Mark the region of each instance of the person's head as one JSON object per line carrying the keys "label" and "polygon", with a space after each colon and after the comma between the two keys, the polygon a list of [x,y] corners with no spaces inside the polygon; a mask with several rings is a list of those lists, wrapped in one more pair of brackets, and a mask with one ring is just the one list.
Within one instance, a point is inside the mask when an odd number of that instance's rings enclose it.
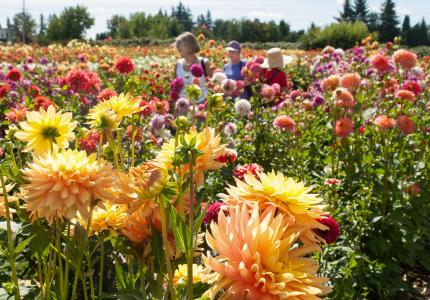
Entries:
{"label": "person's head", "polygon": [[178,50],[181,56],[184,57],[189,55],[193,55],[199,52],[200,48],[198,43],[194,35],[190,32],[184,32],[176,38],[175,43],[176,47]]}
{"label": "person's head", "polygon": [[282,50],[278,48],[270,48],[266,53],[266,58],[261,66],[263,68],[275,69],[276,68],[281,68],[289,64],[293,61],[293,57],[285,55],[283,55]]}
{"label": "person's head", "polygon": [[238,63],[240,60],[240,55],[241,47],[239,42],[233,40],[228,43],[226,48],[227,54],[230,60],[234,63]]}

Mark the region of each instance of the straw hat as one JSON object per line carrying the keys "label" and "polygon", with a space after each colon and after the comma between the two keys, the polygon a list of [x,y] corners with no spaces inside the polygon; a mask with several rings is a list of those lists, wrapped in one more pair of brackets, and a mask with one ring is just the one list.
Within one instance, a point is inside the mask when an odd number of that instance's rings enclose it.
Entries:
{"label": "straw hat", "polygon": [[279,68],[289,64],[293,61],[293,57],[285,55],[282,54],[282,50],[278,48],[270,48],[266,53],[266,57],[267,57],[261,65],[262,68]]}

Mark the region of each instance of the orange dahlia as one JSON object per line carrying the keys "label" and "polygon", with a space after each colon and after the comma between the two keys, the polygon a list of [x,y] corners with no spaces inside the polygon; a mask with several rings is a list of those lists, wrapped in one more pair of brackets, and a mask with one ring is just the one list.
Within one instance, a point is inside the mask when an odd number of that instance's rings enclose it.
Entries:
{"label": "orange dahlia", "polygon": [[[104,231],[120,231],[124,225],[125,220],[127,216],[126,212],[128,208],[124,205],[115,205],[108,203],[102,207],[98,207],[94,208],[91,220],[90,229],[90,234],[98,234]],[[87,228],[87,218],[79,218],[78,220],[80,224]]]}
{"label": "orange dahlia", "polygon": [[152,209],[151,205],[144,205],[136,211],[131,214],[127,215],[126,219],[124,221],[124,225],[122,228],[122,233],[135,244],[139,244],[143,242],[148,239],[151,235],[151,221]]}
{"label": "orange dahlia", "polygon": [[340,82],[341,87],[346,88],[350,90],[355,90],[359,88],[361,84],[361,78],[359,74],[357,73],[346,73],[341,77]]}
{"label": "orange dahlia", "polygon": [[339,87],[340,81],[340,77],[337,75],[332,75],[322,80],[322,89],[324,92],[331,91],[332,91]]}
{"label": "orange dahlia", "polygon": [[[199,186],[204,182],[204,172],[211,170],[216,170],[221,168],[226,164],[216,160],[220,157],[227,154],[227,150],[225,145],[221,144],[221,140],[220,136],[216,135],[214,129],[206,127],[202,132],[198,133],[195,128],[192,128],[190,132],[185,135],[185,139],[189,144],[192,138],[196,138],[196,143],[195,147],[203,153],[197,159],[194,167],[196,184]],[[164,161],[171,165],[174,156],[175,148],[175,139],[171,139],[170,141],[164,144],[157,158],[157,159]],[[183,166],[183,174],[188,173],[189,166],[188,164]]]}
{"label": "orange dahlia", "polygon": [[298,239],[301,233],[301,228],[291,226],[292,219],[283,214],[276,213],[276,207],[270,206],[260,213],[259,207],[256,203],[251,209],[246,205],[238,205],[230,209],[227,217],[222,211],[218,216],[218,223],[212,222],[210,226],[211,232],[206,234],[207,244],[218,254],[214,256],[208,251],[207,256],[203,256],[204,263],[210,269],[219,274],[219,278],[205,295],[213,299],[220,290],[224,291],[219,299],[244,300],[249,299],[317,299],[330,292],[330,288],[324,285],[329,279],[317,276],[318,263],[311,258],[305,257],[319,249],[315,246],[299,246]]}
{"label": "orange dahlia", "polygon": [[376,117],[374,121],[374,123],[378,128],[378,130],[383,131],[385,131],[396,127],[397,125],[397,121],[392,118],[390,118],[384,115],[379,115],[381,116]]}
{"label": "orange dahlia", "polygon": [[344,108],[352,108],[355,106],[355,102],[354,98],[350,92],[347,89],[343,88],[339,88],[334,91],[335,103],[334,101],[335,106],[341,107]]}
{"label": "orange dahlia", "polygon": [[398,50],[393,54],[393,58],[395,62],[405,69],[410,69],[414,67],[416,65],[417,61],[417,55],[413,52],[407,50],[401,49],[399,50]]}
{"label": "orange dahlia", "polygon": [[26,204],[26,209],[30,212],[33,221],[39,218],[45,218],[50,224],[56,219],[72,219],[76,217],[78,212],[82,217],[88,217],[90,206],[94,205],[97,200],[109,201],[115,197],[114,192],[114,179],[112,175],[112,166],[103,160],[98,160],[94,154],[87,156],[86,151],[69,150],[61,151],[55,151],[43,155],[35,157],[33,163],[29,163],[27,167],[22,171],[28,183],[22,186],[21,192]]}

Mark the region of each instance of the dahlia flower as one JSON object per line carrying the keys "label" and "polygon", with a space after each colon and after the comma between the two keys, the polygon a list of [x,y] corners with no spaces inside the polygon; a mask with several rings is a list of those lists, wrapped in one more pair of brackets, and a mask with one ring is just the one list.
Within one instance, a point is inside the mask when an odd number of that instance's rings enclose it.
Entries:
{"label": "dahlia flower", "polygon": [[[215,282],[219,276],[215,273],[211,273],[210,270],[201,265],[194,264],[192,265],[193,273],[192,271],[193,277],[193,283],[207,283],[209,284]],[[188,279],[188,273],[187,264],[180,264],[177,268],[174,274],[173,283],[175,287],[178,285],[186,284]]]}
{"label": "dahlia flower", "polygon": [[379,115],[381,116],[376,117],[374,121],[374,123],[378,128],[381,131],[385,131],[396,127],[397,125],[396,120],[395,120],[384,115]]}
{"label": "dahlia flower", "polygon": [[403,49],[399,49],[401,50],[398,50],[393,54],[393,58],[395,62],[405,69],[410,69],[412,68],[416,65],[417,61],[417,55],[414,53],[410,51]]}
{"label": "dahlia flower", "polygon": [[124,221],[124,224],[122,228],[122,233],[135,244],[139,244],[143,242],[148,239],[151,235],[151,221],[152,207],[145,203],[142,207],[132,213],[127,215]]}
{"label": "dahlia flower", "polygon": [[416,125],[413,120],[411,120],[408,116],[402,115],[398,117],[398,121],[399,127],[402,133],[406,135],[414,133],[416,130]]}
{"label": "dahlia flower", "polygon": [[273,126],[282,130],[286,130],[292,132],[296,131],[295,130],[295,121],[291,118],[285,115],[280,115],[275,118],[273,122]]}
{"label": "dahlia flower", "polygon": [[249,101],[245,99],[241,99],[237,101],[236,102],[234,106],[236,112],[239,116],[244,117],[248,116],[248,115],[251,110],[251,105]]}
{"label": "dahlia flower", "polygon": [[248,173],[244,175],[244,181],[235,178],[236,186],[230,185],[226,190],[228,194],[220,194],[221,199],[226,205],[233,206],[242,203],[253,203],[258,202],[261,209],[271,206],[278,207],[285,215],[293,217],[298,226],[303,228],[303,235],[299,238],[304,242],[310,244],[319,241],[311,229],[313,228],[325,230],[325,226],[315,220],[321,216],[321,210],[324,206],[320,204],[322,200],[319,195],[310,193],[313,187],[308,187],[302,182],[296,182],[294,179],[286,177],[281,173],[276,173],[273,171],[269,173],[258,173],[258,177]]}
{"label": "dahlia flower", "polygon": [[321,218],[317,219],[318,221],[326,226],[327,226],[328,230],[317,230],[316,232],[319,236],[323,238],[326,243],[329,244],[333,243],[337,240],[340,235],[341,231],[341,229],[339,225],[336,220],[332,217],[324,214]]}
{"label": "dahlia flower", "polygon": [[[96,105],[95,107],[91,108],[87,117],[91,126],[101,128],[107,127],[107,129],[111,129],[117,126],[113,123],[119,124],[123,118],[131,115],[142,110],[139,97],[133,97],[129,94],[123,94],[123,93],[118,96],[114,96],[107,100]],[[112,118],[115,118],[115,121],[113,122]]]}
{"label": "dahlia flower", "polygon": [[122,204],[129,204],[132,209],[139,206],[140,204],[149,200],[153,200],[162,192],[168,181],[168,172],[165,163],[159,160],[151,160],[153,161],[148,161],[137,167],[132,167],[127,174],[119,172],[117,173],[119,193],[119,197],[113,201]]}
{"label": "dahlia flower", "polygon": [[335,106],[341,107],[344,108],[353,108],[355,105],[355,101],[352,95],[347,89],[343,88],[339,88],[335,90],[333,94],[335,98],[335,103],[334,101]]}
{"label": "dahlia flower", "polygon": [[15,82],[20,80],[22,76],[20,72],[18,72],[20,71],[14,68],[10,69],[12,70],[9,70],[6,76],[9,80],[14,81],[15,81]]}
{"label": "dahlia flower", "polygon": [[97,200],[108,201],[115,199],[114,188],[114,179],[112,173],[112,166],[101,159],[98,161],[95,154],[87,156],[86,152],[68,149],[61,152],[57,151],[49,152],[47,154],[35,157],[33,163],[29,163],[27,167],[22,171],[26,180],[29,183],[22,185],[21,192],[26,204],[26,209],[31,213],[31,217],[33,221],[44,217],[50,224],[56,219],[72,219],[76,217],[78,212],[84,218],[88,217],[91,206],[95,204]]}
{"label": "dahlia flower", "polygon": [[131,73],[134,69],[134,65],[131,59],[127,57],[118,57],[116,61],[115,62],[115,69],[122,74],[127,74]]}
{"label": "dahlia flower", "polygon": [[[95,207],[92,215],[90,227],[90,234],[99,234],[105,231],[119,231],[123,228],[127,215],[126,213],[128,208],[124,205],[115,205],[108,203],[104,205],[106,207]],[[84,228],[87,228],[87,218],[78,218],[80,224],[82,224]]]}
{"label": "dahlia flower", "polygon": [[332,91],[339,87],[340,82],[340,78],[339,75],[332,75],[322,80],[322,84],[321,85],[323,92]]}
{"label": "dahlia flower", "polygon": [[[202,132],[198,133],[195,128],[192,128],[190,132],[184,135],[188,144],[194,137],[196,141],[195,147],[202,152],[202,155],[198,156],[194,168],[195,172],[195,180],[198,186],[202,184],[204,179],[204,172],[211,170],[216,170],[221,168],[226,164],[217,162],[217,158],[227,153],[225,145],[221,144],[221,137],[215,134],[214,129],[207,127]],[[157,160],[161,160],[167,162],[168,164],[172,164],[175,150],[175,139],[171,139],[170,141],[165,143],[162,148],[157,157]],[[187,164],[183,166],[184,175],[189,169],[189,165]]]}
{"label": "dahlia flower", "polygon": [[37,155],[46,152],[52,149],[54,144],[60,148],[67,148],[69,145],[69,141],[74,139],[75,136],[73,131],[78,122],[72,121],[72,113],[61,113],[61,111],[57,112],[53,106],[49,106],[47,110],[42,109],[38,112],[35,111],[27,112],[26,116],[27,120],[19,123],[21,130],[15,133],[15,136],[22,141],[28,142],[27,146],[23,151],[29,151],[33,150]]}
{"label": "dahlia flower", "polygon": [[244,178],[245,174],[249,173],[254,176],[258,178],[258,174],[261,173],[265,172],[264,171],[263,167],[255,163],[250,163],[252,164],[247,164],[239,166],[236,167],[233,171],[234,176],[238,178],[240,180],[244,180]]}
{"label": "dahlia flower", "polygon": [[350,90],[355,90],[359,88],[361,84],[361,78],[359,74],[357,73],[345,73],[340,79],[340,86],[344,88],[346,88]]}
{"label": "dahlia flower", "polygon": [[230,122],[229,122],[224,125],[224,134],[228,136],[232,136],[236,134],[237,132],[237,127],[234,123]]}
{"label": "dahlia flower", "polygon": [[352,120],[350,118],[346,117],[344,118],[342,118],[336,121],[335,128],[335,132],[336,136],[342,137],[346,137],[350,135],[353,132],[354,128],[354,124]]}
{"label": "dahlia flower", "polygon": [[300,246],[297,242],[301,232],[300,228],[292,226],[292,219],[284,214],[276,213],[276,207],[270,205],[260,213],[259,205],[255,204],[251,208],[246,205],[238,205],[230,209],[227,216],[221,211],[218,216],[218,223],[212,222],[210,226],[211,230],[205,234],[208,245],[218,254],[214,256],[208,251],[207,256],[203,256],[204,264],[211,270],[219,274],[219,278],[205,295],[213,299],[220,290],[224,291],[219,300],[230,299],[318,299],[332,290],[324,285],[329,279],[317,276],[318,264],[314,259],[306,257],[320,248],[313,246]]}

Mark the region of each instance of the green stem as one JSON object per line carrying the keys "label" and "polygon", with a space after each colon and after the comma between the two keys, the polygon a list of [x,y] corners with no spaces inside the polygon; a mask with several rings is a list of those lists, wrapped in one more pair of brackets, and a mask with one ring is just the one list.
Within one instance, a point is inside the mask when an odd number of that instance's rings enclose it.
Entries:
{"label": "green stem", "polygon": [[135,159],[135,137],[137,133],[137,131],[135,130],[133,130],[131,140],[131,162],[130,166],[133,167],[134,167]]}
{"label": "green stem", "polygon": [[15,260],[15,249],[12,236],[11,220],[10,215],[8,197],[6,189],[5,181],[1,172],[0,175],[0,181],[2,186],[4,202],[5,204],[6,219],[7,227],[7,234],[10,265],[11,265],[12,281],[16,288],[15,293],[15,300],[19,300],[21,299],[20,294],[16,267]]}
{"label": "green stem", "polygon": [[82,247],[81,251],[79,255],[78,263],[76,267],[76,272],[72,289],[72,295],[71,299],[73,300],[76,299],[76,295],[77,285],[79,277],[81,277],[84,293],[86,297],[85,299],[87,299],[86,292],[86,287],[85,276],[81,274],[81,270],[83,258],[84,253],[83,253],[87,246],[87,244],[92,218],[94,206],[95,205],[91,204],[90,211],[89,219],[88,220],[87,229],[84,235],[84,238],[82,242]]}
{"label": "green stem", "polygon": [[[64,281],[63,291],[64,293],[64,298],[62,299],[67,299],[68,295],[69,287],[68,277],[69,279],[69,261],[66,257],[65,262]],[[67,225],[67,238],[66,249],[67,249],[65,252],[67,257],[68,250],[68,246],[70,239],[70,222],[68,222]]]}
{"label": "green stem", "polygon": [[166,263],[168,275],[168,284],[171,296],[171,298],[169,299],[175,300],[176,298],[175,292],[173,286],[173,273],[170,258],[168,246],[168,235],[167,228],[166,209],[163,199],[159,199],[160,211],[161,222],[162,228],[162,234],[164,247],[164,252]]}
{"label": "green stem", "polygon": [[104,234],[101,234],[101,238],[100,255],[100,262],[99,281],[99,297],[100,297],[103,291],[103,284],[104,266],[104,257],[105,253],[104,242]]}
{"label": "green stem", "polygon": [[[189,229],[192,235],[192,243],[193,243],[191,247],[194,248],[194,229],[193,231],[194,225],[194,169],[194,157],[192,151],[190,154],[190,197],[189,202],[190,200],[189,221]],[[187,284],[187,300],[193,300],[193,271],[192,267],[193,263],[193,250],[190,251],[192,252],[187,254],[187,273],[188,277]],[[191,249],[186,249],[189,250]]]}
{"label": "green stem", "polygon": [[[61,225],[58,219],[56,219],[56,247],[60,254],[61,252],[62,254],[61,247]],[[59,283],[60,287],[63,287],[64,283],[63,263],[61,255],[58,255],[59,269]],[[61,299],[66,299],[62,297],[62,296],[64,292],[63,290],[60,291]]]}

